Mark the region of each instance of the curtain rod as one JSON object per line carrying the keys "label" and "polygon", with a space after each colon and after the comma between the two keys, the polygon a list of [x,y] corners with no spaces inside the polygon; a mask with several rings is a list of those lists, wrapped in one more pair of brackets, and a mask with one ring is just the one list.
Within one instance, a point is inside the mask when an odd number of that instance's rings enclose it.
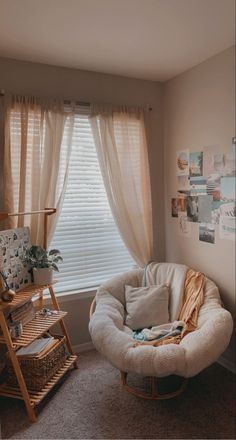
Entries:
{"label": "curtain rod", "polygon": [[[81,105],[88,106],[92,105],[88,102],[80,101],[75,101],[75,103]],[[4,89],[0,89],[0,96],[5,96],[5,91]],[[65,102],[63,103],[70,103],[74,100],[67,99],[62,100]]]}
{"label": "curtain rod", "polygon": [[[91,104],[90,102],[82,101],[75,101],[76,106],[77,105],[89,107]],[[5,91],[4,89],[0,89],[0,97],[5,96]],[[73,100],[68,99],[64,99],[64,102],[65,104],[73,102]],[[147,106],[148,111],[152,111],[152,108],[148,103]]]}

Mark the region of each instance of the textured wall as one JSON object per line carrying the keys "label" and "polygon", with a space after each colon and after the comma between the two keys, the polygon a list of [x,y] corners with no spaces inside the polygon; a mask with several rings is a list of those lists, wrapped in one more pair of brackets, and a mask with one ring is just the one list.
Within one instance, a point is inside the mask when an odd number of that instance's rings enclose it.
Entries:
{"label": "textured wall", "polygon": [[[166,253],[166,261],[182,263],[204,272],[218,284],[225,305],[235,317],[235,242],[219,239],[218,226],[216,230],[216,241],[214,245],[199,241],[198,236],[198,223],[192,223],[193,235],[192,239],[178,236],[177,219],[171,217],[170,208],[170,199],[176,195],[177,181],[175,165],[176,157],[176,151],[189,148],[190,151],[201,151],[202,146],[219,144],[223,152],[228,151],[232,138],[235,134],[235,95],[234,48],[230,48],[170,81],[165,84],[165,127],[164,132],[165,164],[165,203]],[[235,368],[235,336],[233,336],[230,346],[223,358],[229,367]]]}

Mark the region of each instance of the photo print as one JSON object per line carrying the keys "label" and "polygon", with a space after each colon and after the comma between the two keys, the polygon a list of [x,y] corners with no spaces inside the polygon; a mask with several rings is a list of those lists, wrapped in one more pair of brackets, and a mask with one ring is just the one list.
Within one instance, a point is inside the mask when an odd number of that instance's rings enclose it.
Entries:
{"label": "photo print", "polygon": [[212,207],[213,197],[210,195],[199,195],[198,198],[198,221],[200,222],[211,223],[212,219]]}
{"label": "photo print", "polygon": [[202,241],[213,244],[215,243],[215,225],[207,223],[200,223],[199,228],[199,240]]}
{"label": "photo print", "polygon": [[187,150],[177,151],[176,165],[177,171],[177,176],[181,176],[183,175],[188,176],[189,174],[189,151]]}
{"label": "photo print", "polygon": [[203,152],[191,152],[189,156],[189,173],[190,177],[193,177],[202,176],[203,172]]}
{"label": "photo print", "polygon": [[179,235],[189,238],[192,236],[191,229],[191,222],[188,221],[188,219],[187,212],[184,212],[180,211],[179,213],[178,224],[178,229]]}
{"label": "photo print", "polygon": [[220,208],[222,204],[222,202],[220,201],[213,201],[212,204],[212,218],[211,223],[215,224],[219,224],[220,218]]}
{"label": "photo print", "polygon": [[224,176],[232,176],[232,177],[236,175],[236,159],[235,152],[230,152],[225,155],[225,163]]}
{"label": "photo print", "polygon": [[230,216],[220,216],[219,229],[219,235],[220,239],[235,240],[236,232],[236,217]]}
{"label": "photo print", "polygon": [[236,220],[236,209],[235,200],[230,202],[222,204],[219,209],[220,213],[219,222],[219,235],[221,239],[235,240],[235,236],[236,230],[235,232]]}
{"label": "photo print", "polygon": [[29,227],[23,227],[25,228],[20,228],[3,231],[0,231],[0,269],[6,277],[6,280],[9,286],[9,288],[17,292],[19,290],[25,286],[31,283],[31,275],[29,271],[29,267],[22,261],[22,257],[27,248],[31,247],[31,244],[29,232]]}
{"label": "photo print", "polygon": [[203,149],[203,176],[207,177],[212,174],[214,174],[216,173],[215,169],[214,160],[214,156],[221,152],[221,149],[219,145],[214,145],[210,146],[204,146]]}
{"label": "photo print", "polygon": [[185,212],[187,208],[187,200],[185,195],[179,195],[177,200],[178,208],[178,213],[181,212]]}
{"label": "photo print", "polygon": [[220,211],[220,216],[232,217],[236,217],[236,210],[235,199],[234,201],[226,203],[222,203],[219,209]]}
{"label": "photo print", "polygon": [[221,175],[219,174],[212,174],[208,176],[206,183],[206,190],[208,195],[212,195],[213,199],[213,201],[220,201],[221,199]]}
{"label": "photo print", "polygon": [[190,177],[190,195],[207,194],[207,181],[205,177],[201,176],[197,177]]}
{"label": "photo print", "polygon": [[186,201],[187,213],[188,221],[193,222],[198,222],[198,196],[187,196],[187,203]]}
{"label": "photo print", "polygon": [[235,154],[233,155],[236,155],[236,137],[233,137],[232,139],[231,152]]}
{"label": "photo print", "polygon": [[214,172],[215,173],[220,174],[218,175],[224,176],[225,170],[225,158],[223,153],[218,153],[213,156]]}
{"label": "photo print", "polygon": [[190,189],[190,185],[189,176],[178,176],[178,192],[185,193],[189,193]]}
{"label": "photo print", "polygon": [[235,189],[236,181],[235,177],[222,177],[221,180],[221,200],[224,202],[234,202],[235,200]]}
{"label": "photo print", "polygon": [[172,198],[171,201],[171,211],[172,217],[178,217],[178,199],[176,198]]}

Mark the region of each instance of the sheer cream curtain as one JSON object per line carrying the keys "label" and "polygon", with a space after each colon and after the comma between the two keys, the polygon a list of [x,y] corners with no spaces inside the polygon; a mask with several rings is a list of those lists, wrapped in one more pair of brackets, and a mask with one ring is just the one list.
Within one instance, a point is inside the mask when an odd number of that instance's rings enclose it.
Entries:
{"label": "sheer cream curtain", "polygon": [[[5,134],[3,168],[4,212],[19,212],[39,210],[49,207],[57,207],[57,214],[49,217],[48,228],[48,244],[52,237],[61,208],[65,192],[68,174],[68,168],[71,150],[71,141],[74,123],[74,114],[65,112],[63,102],[58,101],[48,102],[33,98],[12,96],[5,99],[5,119],[4,130]],[[23,217],[19,217],[15,224],[11,223],[8,227],[19,226],[30,225],[32,243],[43,246],[43,217],[38,215]],[[67,121],[67,129],[65,134],[64,128]]]}
{"label": "sheer cream curtain", "polygon": [[144,267],[153,257],[153,239],[152,212],[149,169],[143,110],[138,108],[117,107],[93,105],[91,108],[91,114],[90,119],[100,165],[108,198],[113,215],[123,239],[130,253],[140,267]]}

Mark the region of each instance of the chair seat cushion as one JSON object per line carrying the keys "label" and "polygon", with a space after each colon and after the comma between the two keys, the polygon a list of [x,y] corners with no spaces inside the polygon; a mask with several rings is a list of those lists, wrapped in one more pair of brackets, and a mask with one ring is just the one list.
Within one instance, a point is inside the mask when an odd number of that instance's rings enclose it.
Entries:
{"label": "chair seat cushion", "polygon": [[125,285],[125,297],[126,305],[125,303],[126,311],[125,324],[133,330],[137,330],[151,327],[167,323],[169,322],[169,312],[168,308],[169,300],[169,290],[167,284],[157,286],[155,285],[144,287],[133,287],[129,285]]}

